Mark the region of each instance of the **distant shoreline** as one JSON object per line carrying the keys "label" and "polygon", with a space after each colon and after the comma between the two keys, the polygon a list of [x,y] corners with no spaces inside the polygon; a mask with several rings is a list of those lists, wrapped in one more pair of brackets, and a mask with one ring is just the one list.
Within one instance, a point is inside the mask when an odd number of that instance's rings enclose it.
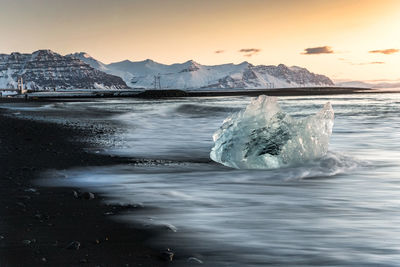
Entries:
{"label": "distant shoreline", "polygon": [[270,89],[254,89],[232,90],[231,91],[225,90],[217,91],[219,90],[212,91],[200,90],[196,91],[170,90],[148,90],[141,93],[136,96],[137,97],[196,97],[208,97],[231,96],[257,96],[263,94],[273,96],[292,96],[315,95],[327,95],[346,94],[365,93],[369,93],[374,89],[355,88],[327,87],[303,87],[299,88],[292,88]]}
{"label": "distant shoreline", "polygon": [[80,89],[67,91],[47,92],[42,92],[28,93],[26,99],[24,96],[14,97],[0,97],[0,102],[13,102],[37,100],[43,100],[56,101],[62,99],[95,98],[166,98],[189,97],[210,97],[233,96],[256,96],[264,94],[271,96],[308,96],[353,94],[400,93],[400,89],[377,89],[369,88],[347,87],[303,87],[299,88],[264,89],[249,89],[215,90],[189,90],[187,91],[178,89],[152,90],[154,89],[138,91],[140,90],[88,90]]}

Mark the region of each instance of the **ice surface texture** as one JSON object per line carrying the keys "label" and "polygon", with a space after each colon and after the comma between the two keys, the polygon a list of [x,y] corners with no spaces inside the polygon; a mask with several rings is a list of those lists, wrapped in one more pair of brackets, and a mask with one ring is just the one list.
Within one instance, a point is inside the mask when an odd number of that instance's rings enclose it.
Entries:
{"label": "ice surface texture", "polygon": [[278,168],[303,163],[323,156],[327,153],[330,138],[334,121],[334,112],[330,103],[326,103],[323,109],[315,115],[300,119],[295,119],[281,110],[275,97],[270,97],[262,95],[255,99],[244,109],[226,118],[221,127],[214,133],[213,138],[215,143],[210,154],[212,160],[227,166],[240,169],[265,169]]}

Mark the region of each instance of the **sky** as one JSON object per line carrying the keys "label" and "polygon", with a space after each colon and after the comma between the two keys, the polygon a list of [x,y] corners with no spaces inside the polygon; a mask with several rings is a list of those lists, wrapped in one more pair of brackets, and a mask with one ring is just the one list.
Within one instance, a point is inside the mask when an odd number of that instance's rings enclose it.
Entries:
{"label": "sky", "polygon": [[390,81],[400,81],[400,0],[201,0],[0,0],[0,53],[22,52],[29,53],[41,49],[50,49],[62,55],[75,52],[86,52],[95,58],[105,63],[115,62],[128,59],[132,61],[144,60],[149,58],[161,63],[169,64],[186,61],[191,59],[205,65],[248,62],[253,64],[276,65],[282,63],[290,66],[295,65],[305,67],[311,71],[326,75],[335,80]]}

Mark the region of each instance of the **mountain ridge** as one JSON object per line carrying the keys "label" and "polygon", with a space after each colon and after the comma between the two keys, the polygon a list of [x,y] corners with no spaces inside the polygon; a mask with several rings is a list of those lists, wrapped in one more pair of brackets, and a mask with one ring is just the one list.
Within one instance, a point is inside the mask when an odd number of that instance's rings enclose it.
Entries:
{"label": "mountain ridge", "polygon": [[253,65],[246,61],[238,64],[229,63],[218,65],[203,65],[193,60],[189,60],[183,63],[165,64],[159,63],[149,59],[141,61],[133,61],[127,60],[105,64],[91,57],[83,56],[78,53],[69,54],[69,56],[78,58],[95,68],[99,66],[105,66],[104,72],[121,77],[131,88],[140,89],[150,89],[155,87],[154,83],[155,76],[160,76],[160,82],[163,89],[232,89],[236,88],[245,89],[250,89],[317,86],[332,86],[335,84],[326,76],[310,72],[305,68],[294,66],[288,67],[282,63],[277,66],[271,65]]}
{"label": "mountain ridge", "polygon": [[0,88],[6,89],[11,88],[17,88],[17,81],[19,77],[23,78],[25,84],[25,88],[33,90],[84,89],[124,89],[129,88],[121,78],[104,72],[92,67],[88,64],[76,58],[64,56],[47,49],[43,49],[30,53],[22,53],[14,52],[10,54],[0,54]]}
{"label": "mountain ridge", "polygon": [[189,60],[183,63],[163,64],[150,59],[139,61],[133,61],[127,60],[106,64],[83,52],[74,53],[63,56],[50,50],[42,49],[29,54],[14,52],[10,54],[0,54],[0,88],[16,88],[18,77],[23,77],[27,89],[39,90],[60,89],[151,89],[155,88],[156,80],[158,76],[162,89],[181,89],[185,90],[208,89],[256,89],[325,86],[331,86],[335,84],[326,76],[313,73],[304,68],[296,66],[289,67],[283,64],[275,65],[254,65],[246,61],[238,64],[229,63],[218,65],[203,65],[193,60]]}

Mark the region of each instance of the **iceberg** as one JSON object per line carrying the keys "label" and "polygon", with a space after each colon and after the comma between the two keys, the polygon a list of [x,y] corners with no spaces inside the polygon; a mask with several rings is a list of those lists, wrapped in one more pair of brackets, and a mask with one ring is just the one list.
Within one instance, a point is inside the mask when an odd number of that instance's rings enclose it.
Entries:
{"label": "iceberg", "polygon": [[244,109],[233,114],[224,120],[223,125],[213,134],[214,145],[210,154],[211,159],[226,166],[239,169],[270,169],[284,167],[304,163],[324,156],[327,152],[334,122],[334,110],[329,102],[324,105],[323,109],[314,115],[299,119],[294,118],[282,111],[278,105],[277,98],[262,95],[255,99]]}

